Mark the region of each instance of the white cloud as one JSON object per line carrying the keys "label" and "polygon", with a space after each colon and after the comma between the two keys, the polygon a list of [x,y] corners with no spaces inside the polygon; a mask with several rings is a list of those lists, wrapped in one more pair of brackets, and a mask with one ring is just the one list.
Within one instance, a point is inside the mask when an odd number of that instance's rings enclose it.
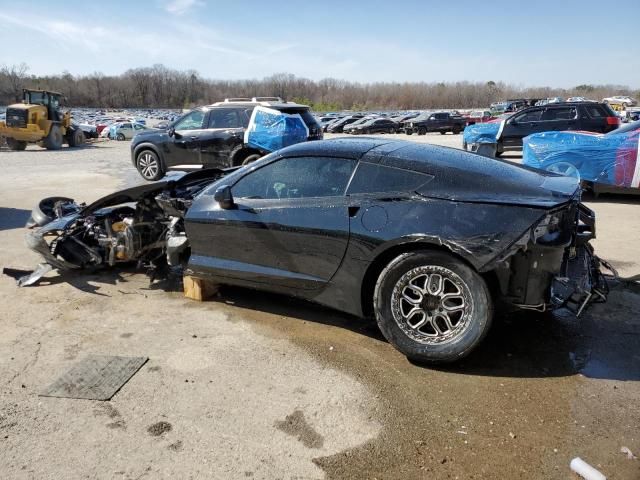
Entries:
{"label": "white cloud", "polygon": [[170,0],[165,6],[166,11],[173,14],[182,15],[186,13],[193,8],[203,5],[203,2],[199,0]]}

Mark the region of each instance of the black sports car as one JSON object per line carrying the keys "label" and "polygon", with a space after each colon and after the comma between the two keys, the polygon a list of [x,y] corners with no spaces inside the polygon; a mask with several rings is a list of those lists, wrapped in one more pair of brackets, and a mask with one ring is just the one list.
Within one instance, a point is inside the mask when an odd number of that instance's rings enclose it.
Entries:
{"label": "black sports car", "polygon": [[567,306],[579,314],[590,301],[605,297],[605,286],[589,240],[595,237],[595,215],[581,203],[578,181],[457,150],[407,142],[365,138],[341,139],[298,144],[273,153],[250,165],[225,170],[211,169],[188,174],[178,180],[149,184],[118,192],[85,207],[67,199],[45,199],[34,212],[30,225],[41,227],[28,234],[28,244],[48,262],[20,282],[32,285],[49,268],[70,269],[132,261],[152,266],[158,275],[171,266],[183,266],[186,274],[199,278],[298,296],[359,316],[374,316],[385,337],[404,354],[419,361],[450,362],[467,355],[489,331],[495,304],[542,311]]}

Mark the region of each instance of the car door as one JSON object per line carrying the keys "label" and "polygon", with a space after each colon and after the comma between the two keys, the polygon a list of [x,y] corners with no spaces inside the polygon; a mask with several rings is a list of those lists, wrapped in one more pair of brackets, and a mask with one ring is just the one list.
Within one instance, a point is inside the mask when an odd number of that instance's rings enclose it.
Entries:
{"label": "car door", "polygon": [[186,228],[192,250],[189,268],[196,272],[224,278],[226,282],[278,291],[299,291],[319,289],[329,282],[341,263],[349,241],[349,207],[345,189],[356,164],[356,160],[321,157],[297,157],[279,159],[248,172],[232,185],[234,208],[222,210],[213,199],[214,192],[207,191],[194,202],[186,217]]}
{"label": "car door", "polygon": [[198,165],[202,165],[202,161],[200,149],[200,138],[207,115],[206,111],[198,109],[190,112],[177,121],[169,132],[169,137],[165,147],[165,154],[164,159],[167,166],[172,167],[184,166],[189,167]]}
{"label": "car door", "polygon": [[202,161],[206,167],[217,167],[222,168],[230,166],[230,156],[233,149],[238,145],[243,143],[244,132],[246,115],[244,113],[244,109],[232,108],[215,108],[210,111],[206,127],[202,132],[200,136],[200,150],[202,157]]}
{"label": "car door", "polygon": [[514,115],[505,121],[502,133],[498,140],[503,142],[504,147],[522,147],[522,138],[533,133],[544,131],[544,123],[541,119],[544,109],[542,107],[528,110],[518,114]]}

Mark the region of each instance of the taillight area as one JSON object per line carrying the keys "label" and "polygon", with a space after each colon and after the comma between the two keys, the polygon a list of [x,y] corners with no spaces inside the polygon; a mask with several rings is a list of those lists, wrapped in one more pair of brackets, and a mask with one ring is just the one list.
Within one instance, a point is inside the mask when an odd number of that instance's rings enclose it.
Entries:
{"label": "taillight area", "polygon": [[621,120],[619,117],[615,116],[609,116],[611,117],[606,117],[606,121],[608,125],[613,125],[618,126],[621,124]]}

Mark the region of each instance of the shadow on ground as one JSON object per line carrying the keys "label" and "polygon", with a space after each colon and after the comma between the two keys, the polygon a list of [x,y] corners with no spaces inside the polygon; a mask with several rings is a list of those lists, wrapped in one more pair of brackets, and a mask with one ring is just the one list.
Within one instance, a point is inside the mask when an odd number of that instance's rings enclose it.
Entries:
{"label": "shadow on ground", "polygon": [[7,207],[0,207],[0,231],[13,229],[20,228],[24,227],[29,217],[30,217],[31,211],[22,209],[11,208]]}
{"label": "shadow on ground", "polygon": [[[592,378],[631,381],[640,381],[640,321],[635,313],[640,309],[640,288],[634,279],[623,279],[614,286],[607,303],[593,305],[581,318],[562,312],[541,314],[532,312],[525,312],[497,317],[487,337],[471,355],[456,364],[443,366],[428,365],[424,367],[456,374],[486,376],[531,378],[558,377],[580,374]],[[361,319],[298,299],[236,287],[223,287],[215,301],[247,309],[345,329],[378,342],[385,341],[374,320]],[[116,296],[101,292],[101,286],[125,284],[130,276],[140,274],[133,266],[125,269],[109,269],[92,272],[68,272],[43,278],[38,286],[29,288],[41,288],[65,282],[83,292],[105,296]],[[172,274],[167,280],[158,281],[138,290],[144,295],[144,290],[182,291],[181,276]],[[14,278],[30,272],[14,270]],[[118,290],[119,294],[136,293]],[[136,278],[135,286],[141,283]]]}

